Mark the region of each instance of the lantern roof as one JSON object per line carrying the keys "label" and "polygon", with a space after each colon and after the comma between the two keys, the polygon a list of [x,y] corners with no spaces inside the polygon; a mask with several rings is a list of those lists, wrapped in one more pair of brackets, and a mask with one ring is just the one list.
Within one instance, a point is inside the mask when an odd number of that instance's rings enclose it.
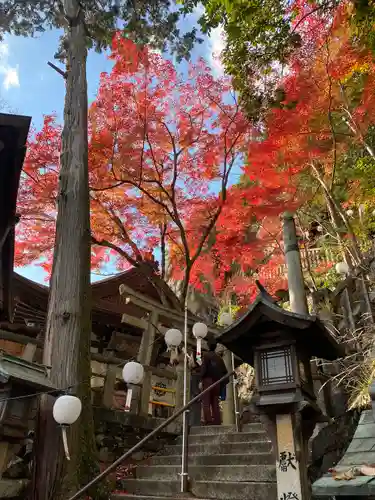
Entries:
{"label": "lantern roof", "polygon": [[291,337],[307,351],[310,357],[316,357],[328,360],[334,360],[343,355],[343,349],[322,321],[316,316],[296,313],[285,310],[278,305],[270,295],[263,289],[244,315],[239,318],[221,333],[217,340],[245,362],[253,365],[254,357],[254,349],[266,334],[272,332],[285,332],[287,337]]}
{"label": "lantern roof", "polygon": [[42,391],[54,391],[56,388],[49,379],[47,368],[43,365],[27,361],[21,358],[1,352],[0,355],[0,384],[5,384],[12,381],[29,388],[33,391],[35,390]]}

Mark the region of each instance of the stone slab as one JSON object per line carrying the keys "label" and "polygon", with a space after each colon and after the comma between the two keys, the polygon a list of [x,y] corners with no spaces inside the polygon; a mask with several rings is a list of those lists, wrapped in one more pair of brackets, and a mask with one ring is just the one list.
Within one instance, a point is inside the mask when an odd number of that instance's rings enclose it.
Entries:
{"label": "stone slab", "polygon": [[[196,497],[221,500],[255,500],[276,498],[276,483],[268,482],[229,482],[207,481],[192,481],[191,486],[191,493]],[[174,497],[180,493],[180,480],[170,481],[144,480],[128,479],[121,482],[125,492],[133,495]]]}
{"label": "stone slab", "polygon": [[[188,471],[189,477],[196,481],[223,481],[252,482],[256,481],[265,482],[275,482],[276,478],[275,466],[269,465],[236,465],[226,464],[228,465],[194,466],[188,467]],[[178,479],[181,472],[181,464],[174,466],[167,466],[163,465],[155,466],[137,466],[136,471],[136,479],[155,479],[159,480]]]}
{"label": "stone slab", "polygon": [[[261,430],[262,431],[249,432],[237,433],[215,434],[195,434],[189,435],[188,441],[190,445],[195,444],[214,444],[218,443],[241,442],[252,442],[269,441],[267,434]],[[182,435],[176,440],[176,444],[182,444]]]}
{"label": "stone slab", "polygon": [[[199,455],[189,455],[188,459],[188,463],[192,465],[198,465],[202,466],[207,465],[258,465],[271,465],[275,464],[275,460],[272,454],[268,452],[258,453],[260,452],[251,452],[253,453],[231,454]],[[181,464],[181,455],[171,455],[167,456],[159,455],[157,456],[153,456],[150,460],[150,465],[177,465]]]}
{"label": "stone slab", "polygon": [[[238,454],[256,452],[271,452],[271,443],[266,441],[255,441],[255,440],[249,443],[245,442],[240,442],[209,444],[193,444],[188,447],[189,454],[195,455],[204,454]],[[170,445],[165,447],[163,455],[177,455],[181,454],[182,445]]]}
{"label": "stone slab", "polygon": [[[375,423],[371,410],[362,412],[356,431],[350,444],[345,454],[336,467],[339,470],[346,470],[354,466],[369,465],[375,464]],[[326,475],[315,482],[312,486],[313,495],[317,497],[342,496],[367,496],[375,494],[375,478],[359,476],[349,481],[342,480],[338,481],[334,480],[331,475]]]}
{"label": "stone slab", "polygon": [[[233,433],[237,431],[234,425],[226,426],[222,425],[220,426],[201,426],[193,427],[189,430],[191,435],[202,434],[209,435],[216,434],[220,434]],[[260,423],[250,423],[252,424],[247,424],[242,427],[242,432],[255,432],[264,431],[264,426]]]}

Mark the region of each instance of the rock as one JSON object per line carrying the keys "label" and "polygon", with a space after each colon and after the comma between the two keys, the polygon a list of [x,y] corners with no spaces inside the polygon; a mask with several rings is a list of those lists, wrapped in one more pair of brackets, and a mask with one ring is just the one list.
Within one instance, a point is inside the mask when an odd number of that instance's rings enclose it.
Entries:
{"label": "rock", "polygon": [[349,411],[337,418],[331,423],[322,428],[318,434],[312,439],[311,448],[311,463],[309,467],[309,477],[311,482],[315,482],[318,479],[331,468],[337,464],[343,456],[350,443],[356,429],[360,414],[358,411]]}

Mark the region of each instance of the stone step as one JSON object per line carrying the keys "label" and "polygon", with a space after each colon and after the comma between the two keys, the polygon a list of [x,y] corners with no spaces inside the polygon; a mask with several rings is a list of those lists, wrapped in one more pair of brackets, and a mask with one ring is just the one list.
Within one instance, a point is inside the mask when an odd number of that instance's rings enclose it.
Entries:
{"label": "stone step", "polygon": [[[180,494],[173,497],[151,496],[138,495],[134,495],[126,493],[117,492],[112,494],[110,498],[112,499],[110,500],[180,500],[186,498],[191,500],[193,498],[190,494],[184,495]],[[194,500],[200,500],[202,499],[197,499],[194,496]]]}
{"label": "stone step", "polygon": [[[268,437],[265,431],[261,430],[260,431],[246,432],[239,433],[213,434],[195,434],[189,435],[188,441],[189,445],[198,444],[214,444],[218,443],[241,442],[250,442],[254,441],[258,442],[263,441],[269,441]],[[178,445],[182,444],[182,435],[175,441]]]}
{"label": "stone step", "polygon": [[[227,481],[250,482],[258,481],[263,482],[272,482],[276,481],[276,471],[275,466],[269,465],[233,465],[229,463],[228,465],[192,466],[188,467],[188,473],[190,478],[195,481]],[[178,480],[181,469],[181,465],[177,466],[170,466],[161,465],[157,466],[138,466],[136,469],[136,479],[163,480]]]}
{"label": "stone step", "polygon": [[[256,452],[271,452],[271,443],[267,441],[254,441],[250,442],[235,442],[227,443],[205,444],[192,444],[188,446],[189,454],[195,455],[220,454],[238,454]],[[163,451],[163,455],[177,455],[181,454],[182,445],[167,445]]]}
{"label": "stone step", "polygon": [[[191,435],[202,434],[209,435],[216,434],[220,434],[233,433],[237,431],[234,425],[227,426],[221,425],[219,426],[195,426],[191,427],[190,432]],[[243,426],[242,428],[242,432],[255,432],[264,431],[264,426],[260,423],[251,423]]]}
{"label": "stone step", "polygon": [[[205,465],[209,466],[214,465],[229,465],[227,464],[236,465],[271,465],[275,464],[275,460],[272,454],[268,452],[255,452],[251,453],[234,454],[194,455],[189,455],[188,460],[188,464],[201,466]],[[181,455],[170,455],[166,456],[160,455],[155,455],[150,459],[149,466],[159,465],[163,465],[165,466],[172,465],[176,466],[181,464]]]}
{"label": "stone step", "polygon": [[[276,498],[276,483],[272,482],[258,482],[204,481],[192,481],[190,491],[193,495],[199,498],[226,500],[259,500]],[[157,497],[163,496],[170,497],[180,496],[180,480],[168,480],[164,481],[140,479],[127,479],[122,481],[122,485],[125,493],[132,495],[139,495]]]}
{"label": "stone step", "polygon": [[191,499],[198,500],[203,500],[192,496],[190,493],[184,494],[179,494],[172,497],[153,496],[135,495],[130,494],[126,493],[115,493],[111,495],[111,500],[179,500],[186,499],[193,500]]}

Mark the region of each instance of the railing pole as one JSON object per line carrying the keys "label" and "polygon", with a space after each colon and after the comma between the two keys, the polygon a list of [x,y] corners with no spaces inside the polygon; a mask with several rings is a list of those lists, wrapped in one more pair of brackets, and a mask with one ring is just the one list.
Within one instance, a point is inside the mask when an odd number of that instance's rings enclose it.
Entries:
{"label": "railing pole", "polygon": [[[181,472],[181,493],[186,493],[188,490],[188,484],[189,480],[188,475],[188,410],[183,411],[183,422],[182,449]],[[185,407],[187,403],[187,368],[188,370],[187,361],[187,343],[188,331],[187,316],[188,312],[187,303],[187,297],[185,298],[184,315],[184,362],[183,399],[183,406]]]}
{"label": "railing pole", "polygon": [[213,388],[225,381],[235,373],[233,371],[227,374],[196,396],[186,405],[181,408],[173,415],[167,419],[149,434],[114,462],[106,469],[71,497],[67,500],[77,500],[85,493],[103,479],[120,465],[130,456],[141,448],[147,442],[176,419]]}

